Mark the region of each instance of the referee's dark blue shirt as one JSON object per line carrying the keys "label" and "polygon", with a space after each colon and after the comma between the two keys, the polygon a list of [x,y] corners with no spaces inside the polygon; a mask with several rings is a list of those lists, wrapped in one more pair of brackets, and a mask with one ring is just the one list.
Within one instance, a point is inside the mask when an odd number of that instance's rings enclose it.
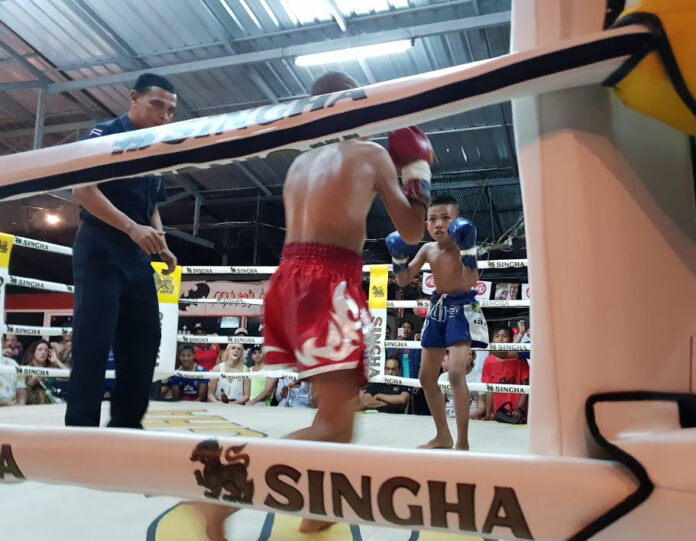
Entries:
{"label": "referee's dark blue shirt", "polygon": [[[166,193],[163,176],[157,175],[147,175],[139,177],[119,179],[101,183],[96,186],[114,206],[138,224],[143,225],[151,225],[152,216],[156,207],[156,203],[166,201]],[[86,138],[98,137],[135,130],[136,129],[126,113],[119,118],[101,123],[92,129]],[[86,223],[103,227],[115,229],[90,213],[83,207],[80,211],[80,218]]]}

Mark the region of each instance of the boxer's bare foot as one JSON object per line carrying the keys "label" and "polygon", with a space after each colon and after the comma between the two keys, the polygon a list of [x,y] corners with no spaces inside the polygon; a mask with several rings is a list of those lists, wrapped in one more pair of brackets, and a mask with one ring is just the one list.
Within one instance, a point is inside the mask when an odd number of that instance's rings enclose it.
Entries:
{"label": "boxer's bare foot", "polygon": [[423,444],[418,446],[419,449],[449,449],[453,447],[453,442],[451,436],[437,436],[425,444]]}

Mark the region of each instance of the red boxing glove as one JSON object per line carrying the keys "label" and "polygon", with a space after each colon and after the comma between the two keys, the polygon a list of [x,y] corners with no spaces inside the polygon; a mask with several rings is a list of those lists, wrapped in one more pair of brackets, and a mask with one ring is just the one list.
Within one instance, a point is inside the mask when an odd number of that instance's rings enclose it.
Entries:
{"label": "red boxing glove", "polygon": [[430,190],[431,175],[430,166],[433,161],[433,153],[431,144],[427,136],[418,127],[414,126],[393,131],[388,134],[388,150],[396,167],[401,169],[403,190],[409,200],[421,203],[427,207],[430,200]]}

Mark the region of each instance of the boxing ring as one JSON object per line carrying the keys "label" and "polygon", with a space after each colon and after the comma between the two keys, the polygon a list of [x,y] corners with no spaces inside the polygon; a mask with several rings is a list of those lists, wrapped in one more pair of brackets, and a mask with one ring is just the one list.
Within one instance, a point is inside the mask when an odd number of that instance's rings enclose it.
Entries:
{"label": "boxing ring", "polygon": [[[491,60],[329,95],[115,136],[32,152],[32,160],[21,154],[1,158],[0,199],[24,197],[32,193],[108,180],[114,169],[122,176],[211,164],[373,134],[512,98],[530,264],[529,277],[535,296],[531,311],[535,358],[554,362],[532,362],[533,397],[529,416],[530,455],[405,450],[293,441],[219,437],[215,440],[183,434],[3,425],[0,429],[2,480],[26,479],[153,495],[158,494],[358,524],[395,526],[410,529],[476,533],[507,539],[612,539],[689,538],[696,527],[696,400],[695,318],[689,298],[696,298],[693,163],[687,133],[695,134],[694,69],[675,79],[668,53],[682,62],[693,30],[695,6],[687,2],[641,2],[630,2],[625,22],[641,23],[603,30],[606,2],[598,0],[516,2],[513,13],[512,54]],[[602,83],[610,79],[625,102],[680,129],[675,129],[625,107]],[[224,484],[227,499],[205,495],[225,474],[237,479]],[[640,17],[640,6],[663,25],[662,34]],[[579,328],[592,344],[571,347]],[[49,462],[45,458],[46,444],[63,452]],[[647,313],[645,292],[657,281],[664,285],[658,294],[649,293]],[[579,299],[572,285],[584,291]]]}

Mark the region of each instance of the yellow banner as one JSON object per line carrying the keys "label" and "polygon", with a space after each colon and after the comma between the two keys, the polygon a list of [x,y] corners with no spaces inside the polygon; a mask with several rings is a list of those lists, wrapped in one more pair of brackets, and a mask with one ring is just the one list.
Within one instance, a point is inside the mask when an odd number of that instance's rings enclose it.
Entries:
{"label": "yellow banner", "polygon": [[159,303],[178,304],[179,300],[181,283],[182,270],[182,266],[177,266],[175,270],[170,274],[164,276],[163,272],[168,266],[162,262],[152,262],[151,264],[155,272],[154,277],[157,290]]}
{"label": "yellow banner", "polygon": [[388,265],[371,265],[370,270],[369,299],[369,307],[371,310],[378,309],[386,309],[387,297],[388,273]]}
{"label": "yellow banner", "polygon": [[14,242],[14,236],[9,234],[0,233],[0,268],[8,268],[12,249]]}

